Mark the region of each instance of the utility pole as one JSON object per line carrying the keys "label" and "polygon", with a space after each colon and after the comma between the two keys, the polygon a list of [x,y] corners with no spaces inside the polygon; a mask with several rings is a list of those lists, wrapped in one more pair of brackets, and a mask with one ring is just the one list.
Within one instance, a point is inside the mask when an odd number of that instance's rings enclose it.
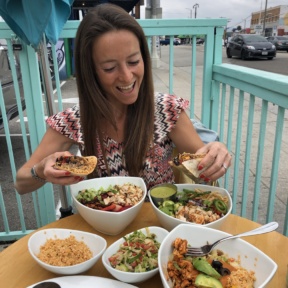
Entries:
{"label": "utility pole", "polygon": [[227,20],[224,32],[224,37],[223,41],[224,39],[224,43],[225,45],[225,40],[229,40],[228,39],[227,35],[228,23],[231,22],[231,19],[229,19],[226,17],[221,17],[219,18],[223,18],[227,19]]}
{"label": "utility pole", "polygon": [[262,34],[265,38],[265,30],[266,20],[267,8],[267,4],[268,0],[265,0],[265,7],[264,14],[263,25],[263,29]]}
{"label": "utility pole", "polygon": [[[246,35],[246,19],[243,19],[244,23],[244,32]],[[243,29],[242,28],[242,30],[243,30]]]}
{"label": "utility pole", "polygon": [[[146,3],[146,18],[151,18],[153,19],[162,18],[162,9],[160,6],[160,0],[147,0]],[[152,66],[153,68],[157,68],[160,67],[160,59],[157,52],[156,41],[156,36],[152,36],[151,39],[151,56]]]}
{"label": "utility pole", "polygon": [[262,10],[262,0],[261,0],[260,13],[259,20],[258,24],[261,24]]}
{"label": "utility pole", "polygon": [[193,7],[195,10],[195,20],[197,17],[197,8],[199,8],[199,4],[197,3],[193,5]]}
{"label": "utility pole", "polygon": [[192,18],[192,13],[193,9],[187,8],[185,9],[190,10],[190,18]]}

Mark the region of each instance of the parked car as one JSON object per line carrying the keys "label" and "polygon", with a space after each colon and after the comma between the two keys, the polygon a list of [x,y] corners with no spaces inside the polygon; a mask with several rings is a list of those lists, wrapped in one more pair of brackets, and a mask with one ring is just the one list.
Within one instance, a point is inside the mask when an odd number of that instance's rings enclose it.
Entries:
{"label": "parked car", "polygon": [[251,34],[239,34],[232,37],[227,46],[226,50],[226,54],[228,58],[232,58],[233,56],[238,57],[244,60],[254,58],[266,58],[272,60],[276,55],[276,47],[263,36],[259,35]]}
{"label": "parked car", "polygon": [[196,40],[196,44],[204,44],[205,40],[203,38],[199,38]]}
{"label": "parked car", "polygon": [[174,38],[174,45],[181,45],[181,39],[179,38]]}
{"label": "parked car", "polygon": [[169,45],[170,45],[170,39],[162,39],[160,40],[160,44],[161,46],[166,45],[164,46]]}
{"label": "parked car", "polygon": [[277,51],[278,50],[282,50],[287,51],[288,54],[288,35],[286,36],[273,36],[267,37],[267,40],[273,44],[275,45]]}
{"label": "parked car", "polygon": [[[169,45],[170,45],[170,39],[168,38],[164,39],[162,39],[160,40],[160,44],[161,46],[166,45],[164,46]],[[181,44],[181,40],[178,38],[174,38],[173,43],[175,45],[179,45]]]}
{"label": "parked car", "polygon": [[[6,45],[0,45],[0,74],[1,86],[4,99],[6,113],[8,121],[14,118],[19,115],[16,99],[15,92],[12,75],[10,63],[9,63],[7,47]],[[19,61],[18,59],[17,50],[14,54],[14,59],[16,67],[16,71],[18,79],[19,87],[21,98],[21,104],[23,110],[26,108],[24,99],[23,90],[22,80]],[[1,108],[0,110],[0,129],[2,129],[4,125],[3,124],[3,110],[1,114]]]}

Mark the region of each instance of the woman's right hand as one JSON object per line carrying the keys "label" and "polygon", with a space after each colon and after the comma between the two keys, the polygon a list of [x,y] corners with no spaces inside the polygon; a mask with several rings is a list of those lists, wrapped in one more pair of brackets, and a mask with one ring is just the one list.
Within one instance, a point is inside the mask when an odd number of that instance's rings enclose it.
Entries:
{"label": "woman's right hand", "polygon": [[41,141],[41,142],[35,150],[28,161],[17,171],[15,186],[16,189],[19,194],[25,194],[36,190],[43,186],[45,182],[34,178],[36,177],[32,177],[31,172],[32,167],[34,167],[34,170],[38,177],[45,179],[45,181],[50,182],[54,184],[65,185],[69,185],[77,183],[83,179],[82,177],[67,175],[66,171],[57,170],[53,167],[58,157],[72,155],[68,150],[70,149],[72,145],[77,144],[75,141],[50,128],[48,128]]}
{"label": "woman's right hand", "polygon": [[[19,194],[25,194],[34,191],[38,189],[45,184],[45,181],[53,184],[64,185],[70,185],[75,184],[84,179],[83,177],[71,175],[71,173],[63,170],[58,170],[53,167],[55,163],[57,158],[61,156],[68,156],[73,155],[68,151],[61,152],[57,152],[45,157],[39,162],[35,161],[35,159],[31,159],[22,166],[18,171],[16,177],[15,188]],[[44,180],[34,178],[31,174],[31,170],[34,166],[34,173],[39,177]]]}
{"label": "woman's right hand", "polygon": [[53,167],[56,162],[56,159],[61,157],[62,156],[69,156],[74,155],[69,152],[70,151],[65,151],[63,152],[57,152],[50,155],[46,157],[42,160],[39,163],[35,164],[35,171],[39,177],[40,177],[46,180],[46,182],[50,182],[54,184],[65,185],[69,185],[77,183],[80,181],[84,180],[84,177],[71,175],[71,173],[67,171],[61,170],[56,169]]}

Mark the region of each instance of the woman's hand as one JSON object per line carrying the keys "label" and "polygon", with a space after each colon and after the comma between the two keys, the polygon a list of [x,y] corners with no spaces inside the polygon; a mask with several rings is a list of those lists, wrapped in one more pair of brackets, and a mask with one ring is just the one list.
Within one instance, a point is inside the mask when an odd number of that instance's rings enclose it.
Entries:
{"label": "woman's hand", "polygon": [[61,170],[58,170],[53,167],[56,161],[56,159],[62,156],[69,156],[73,155],[68,151],[65,151],[63,152],[57,152],[46,157],[40,162],[39,163],[35,165],[35,170],[38,176],[44,179],[48,182],[50,182],[54,184],[65,185],[69,185],[77,183],[85,178],[78,176],[73,176],[70,172]]}
{"label": "woman's hand", "polygon": [[33,167],[36,174],[41,178],[45,180],[54,184],[65,185],[69,185],[74,184],[82,180],[82,177],[72,176],[69,175],[64,171],[57,170],[53,168],[57,157],[70,155],[72,154],[68,151],[75,142],[75,141],[61,134],[52,128],[48,128],[42,139],[40,143],[27,162],[17,171],[15,184],[15,188],[19,194],[25,194],[36,190],[44,185],[44,181],[39,180],[32,177],[31,172],[31,168]]}
{"label": "woman's hand", "polygon": [[[57,152],[47,156],[42,159],[37,161],[36,157],[32,158],[25,163],[18,171],[16,177],[15,188],[19,194],[25,194],[34,191],[38,189],[45,184],[45,181],[53,184],[64,185],[68,185],[75,184],[84,179],[83,177],[77,176],[72,176],[70,172],[55,169],[53,166],[55,163],[57,158],[61,156],[68,156],[73,155],[68,151],[61,152]],[[35,179],[31,174],[31,168],[34,167],[34,171],[40,179]],[[42,181],[41,179],[46,180]]]}
{"label": "woman's hand", "polygon": [[232,157],[224,144],[220,142],[211,142],[197,150],[196,154],[202,154],[206,153],[207,154],[198,165],[198,170],[200,171],[207,167],[207,169],[200,174],[200,178],[207,182],[214,181],[218,179],[224,175],[227,171],[231,164]]}

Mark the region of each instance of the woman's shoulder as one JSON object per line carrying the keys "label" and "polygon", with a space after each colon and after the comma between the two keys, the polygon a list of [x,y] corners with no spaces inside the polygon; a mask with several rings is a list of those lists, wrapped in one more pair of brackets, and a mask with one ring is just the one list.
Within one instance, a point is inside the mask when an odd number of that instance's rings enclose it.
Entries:
{"label": "woman's shoulder", "polygon": [[58,121],[61,119],[65,121],[70,120],[80,120],[80,113],[79,106],[77,105],[72,106],[74,107],[70,107],[49,117],[47,120],[47,123],[56,121],[57,119]]}
{"label": "woman's shoulder", "polygon": [[168,107],[171,109],[177,109],[184,110],[188,108],[189,106],[189,101],[181,97],[179,97],[175,95],[166,93],[157,92],[155,93],[156,111],[157,111],[159,107],[162,111],[163,107]]}
{"label": "woman's shoulder", "polygon": [[[175,126],[180,115],[183,110],[187,109],[189,105],[189,101],[177,96],[158,92],[155,95],[155,129],[164,136],[171,132]],[[163,138],[159,136],[159,140]]]}
{"label": "woman's shoulder", "polygon": [[65,109],[64,111],[55,114],[49,117],[46,121],[46,122],[51,128],[68,137],[79,143],[83,143],[81,127],[80,120],[80,112],[79,107],[78,105],[74,105],[73,107]]}

